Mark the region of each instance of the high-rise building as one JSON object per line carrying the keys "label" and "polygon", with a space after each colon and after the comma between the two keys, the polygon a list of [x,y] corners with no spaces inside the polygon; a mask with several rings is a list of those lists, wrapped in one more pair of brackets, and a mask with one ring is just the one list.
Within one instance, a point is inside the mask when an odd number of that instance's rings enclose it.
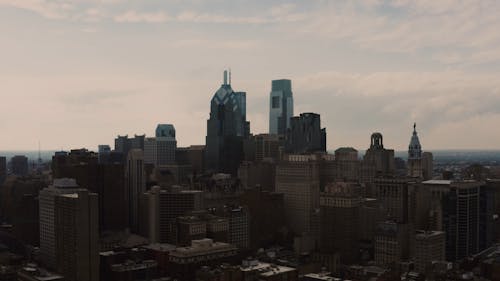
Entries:
{"label": "high-rise building", "polygon": [[126,157],[128,154],[129,150],[134,149],[139,149],[143,150],[144,149],[144,145],[145,135],[134,135],[134,138],[129,138],[128,135],[122,136],[119,135],[115,140],[115,151],[121,153]]}
{"label": "high-rise building", "polygon": [[40,191],[39,196],[39,213],[40,217],[39,221],[40,225],[40,255],[42,263],[47,267],[51,269],[56,269],[57,265],[57,261],[56,228],[55,224],[56,224],[55,198],[57,195],[74,193],[80,190],[85,190],[78,187],[75,179],[63,178],[61,179],[54,179],[53,185]]}
{"label": "high-rise building", "polygon": [[336,178],[341,180],[348,181],[358,181],[360,174],[360,162],[358,158],[358,151],[351,147],[342,147],[334,151],[335,152],[336,174]]}
{"label": "high-rise building", "polygon": [[0,156],[0,184],[1,186],[4,182],[7,176],[7,166],[6,157],[2,156]]}
{"label": "high-rise building", "polygon": [[272,87],[270,95],[270,104],[269,127],[269,134],[274,134],[285,135],[288,128],[290,128],[290,120],[293,116],[293,97],[291,85],[291,80],[285,79],[279,80],[272,80]]}
{"label": "high-rise building", "polygon": [[111,149],[109,145],[98,145],[98,162],[101,164],[110,162],[109,161],[111,151]]}
{"label": "high-rise building", "polygon": [[202,210],[204,206],[203,199],[203,191],[191,190],[171,191],[162,189],[158,186],[156,186],[144,194],[144,203],[143,205],[145,216],[142,221],[146,224],[143,227],[145,233],[144,234],[149,237],[150,242],[170,243],[174,243],[176,239],[172,226],[176,218],[192,211]]}
{"label": "high-rise building", "polygon": [[422,273],[427,273],[433,261],[445,261],[445,233],[441,231],[417,231],[415,238],[415,271]]}
{"label": "high-rise building", "polygon": [[285,149],[287,153],[296,154],[301,154],[317,152],[326,152],[326,128],[321,128],[320,115],[315,113],[301,113],[300,116],[295,116],[290,119],[290,127],[287,131]]}
{"label": "high-rise building", "polygon": [[386,210],[387,219],[388,218],[398,223],[406,223],[415,221],[415,207],[416,205],[415,188],[416,183],[407,179],[383,178],[376,178],[374,186],[374,196],[380,200]]}
{"label": "high-rise building", "polygon": [[228,236],[228,243],[234,245],[240,249],[248,249],[250,246],[250,240],[249,236],[250,228],[250,218],[249,213],[247,209],[241,206],[230,206],[226,208],[224,215],[228,219],[229,223]]}
{"label": "high-rise building", "polygon": [[483,182],[471,181],[430,180],[422,183],[421,188],[426,189],[430,195],[426,202],[428,203],[426,207],[427,211],[430,230],[444,231],[446,236],[446,261],[455,261],[473,255],[490,246],[492,242],[491,233],[493,232],[491,222],[493,215],[492,201],[493,197],[484,186]]}
{"label": "high-rise building", "polygon": [[320,163],[314,159],[315,155],[291,155],[288,159],[279,163],[276,168],[276,191],[284,194],[284,202],[286,218],[295,234],[316,237],[318,233],[320,180]]}
{"label": "high-rise building", "polygon": [[177,145],[176,139],[175,130],[174,126],[170,124],[159,124],[156,129],[156,166],[163,165],[175,164],[175,157]]}
{"label": "high-rise building", "polygon": [[148,137],[150,138],[145,138],[144,143],[144,163],[147,164],[156,165],[157,161],[157,149],[156,138],[152,137]]}
{"label": "high-rise building", "polygon": [[224,82],[214,95],[211,101],[210,117],[207,121],[206,150],[206,164],[207,168],[213,171],[235,174],[240,163],[243,159],[243,140],[249,137],[249,131],[250,124],[246,119],[246,92],[235,92],[228,81],[227,74],[227,70],[224,73]]}
{"label": "high-rise building", "polygon": [[146,191],[146,178],[144,166],[144,158],[143,151],[139,149],[131,149],[128,154],[125,175],[126,196],[126,200],[128,204],[129,218],[129,225],[132,231],[138,232],[139,200],[140,196]]}
{"label": "high-rise building", "polygon": [[28,158],[25,156],[21,155],[17,155],[13,157],[12,157],[10,163],[11,161],[11,165],[12,173],[17,176],[24,176],[28,174],[29,167],[28,166]]}
{"label": "high-rise building", "polygon": [[57,270],[65,276],[65,280],[72,281],[76,281],[99,280],[98,221],[98,195],[94,193],[90,193],[86,190],[81,190],[74,193],[62,194],[55,196],[54,206]]}
{"label": "high-rise building", "polygon": [[394,150],[384,148],[383,141],[383,137],[381,133],[376,132],[371,135],[371,141],[370,148],[366,152],[363,159],[361,170],[361,175],[362,181],[367,182],[372,182],[375,177],[380,176],[392,176],[395,171],[394,154]]}
{"label": "high-rise building", "polygon": [[424,180],[429,180],[433,178],[433,154],[430,152],[423,152],[422,155],[422,166],[423,176]]}
{"label": "high-rise building", "polygon": [[360,195],[360,187],[353,183],[337,182],[330,185],[325,192],[320,195],[320,251],[332,254],[338,252],[343,263],[348,264],[355,263],[359,255],[359,241],[358,233],[359,213],[360,207],[364,200]]}
{"label": "high-rise building", "polygon": [[387,221],[378,224],[376,232],[374,246],[375,264],[382,266],[388,266],[396,264],[403,261],[406,261],[411,255],[412,240],[414,239],[414,231],[411,224],[401,224],[391,221]]}
{"label": "high-rise building", "polygon": [[255,145],[255,161],[260,162],[264,160],[272,160],[276,161],[280,159],[282,151],[281,150],[284,142],[283,135],[263,134],[259,134],[252,137]]}
{"label": "high-rise building", "polygon": [[411,138],[408,150],[408,176],[412,177],[421,178],[423,177],[422,156],[422,150],[420,142],[417,133],[416,128],[416,124],[414,124],[413,134]]}

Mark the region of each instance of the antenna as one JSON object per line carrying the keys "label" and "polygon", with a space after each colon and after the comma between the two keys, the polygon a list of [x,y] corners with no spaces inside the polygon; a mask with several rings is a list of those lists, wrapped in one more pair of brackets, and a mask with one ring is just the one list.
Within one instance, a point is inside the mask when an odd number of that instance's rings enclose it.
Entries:
{"label": "antenna", "polygon": [[222,84],[227,85],[227,70],[224,70],[223,79],[223,80],[224,83]]}
{"label": "antenna", "polygon": [[229,67],[229,85],[231,85],[231,70]]}
{"label": "antenna", "polygon": [[37,168],[37,172],[40,173],[41,173],[42,169],[42,166],[43,162],[41,156],[41,148],[40,141],[38,141],[38,155]]}

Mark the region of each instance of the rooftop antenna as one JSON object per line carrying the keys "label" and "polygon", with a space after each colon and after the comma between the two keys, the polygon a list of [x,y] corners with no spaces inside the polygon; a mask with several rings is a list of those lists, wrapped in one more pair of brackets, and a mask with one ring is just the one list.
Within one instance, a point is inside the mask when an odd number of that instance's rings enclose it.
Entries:
{"label": "rooftop antenna", "polygon": [[231,85],[231,70],[229,67],[229,85]]}
{"label": "rooftop antenna", "polygon": [[227,85],[227,74],[228,74],[227,70],[224,70],[224,72],[223,77],[224,75],[223,79],[224,85]]}

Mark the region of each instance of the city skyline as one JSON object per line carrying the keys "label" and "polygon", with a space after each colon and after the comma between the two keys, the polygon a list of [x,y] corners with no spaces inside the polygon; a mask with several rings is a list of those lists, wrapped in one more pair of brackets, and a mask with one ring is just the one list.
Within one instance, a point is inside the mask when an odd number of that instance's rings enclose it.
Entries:
{"label": "city skyline", "polygon": [[117,135],[145,134],[152,137],[157,123],[169,123],[175,125],[178,147],[204,143],[210,98],[222,82],[222,69],[231,66],[233,88],[247,92],[247,115],[253,134],[268,132],[271,80],[290,79],[293,84],[295,117],[306,111],[321,114],[323,127],[327,129],[329,151],[345,145],[367,150],[372,131],[384,134],[385,147],[406,151],[415,121],[425,150],[444,149],[496,149],[500,140],[500,132],[495,129],[500,120],[500,83],[497,78],[500,71],[499,33],[495,31],[500,24],[498,2],[390,1],[287,3],[281,1],[265,2],[205,3],[198,1],[133,3],[119,0],[99,1],[66,1],[60,2],[0,0],[0,41],[4,50],[0,55],[0,88],[2,95],[0,128],[6,136],[0,140],[2,150],[35,149],[39,140],[43,149],[66,149],[85,147],[95,150],[98,144],[111,144]]}

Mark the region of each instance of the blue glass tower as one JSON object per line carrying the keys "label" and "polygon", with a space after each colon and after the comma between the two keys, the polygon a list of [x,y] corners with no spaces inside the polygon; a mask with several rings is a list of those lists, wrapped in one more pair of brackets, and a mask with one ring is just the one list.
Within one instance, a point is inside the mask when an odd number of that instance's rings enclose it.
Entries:
{"label": "blue glass tower", "polygon": [[206,152],[206,161],[207,169],[216,172],[221,172],[235,174],[240,163],[243,158],[243,140],[249,137],[249,123],[246,119],[246,92],[235,92],[232,88],[228,79],[228,72],[224,70],[224,82],[214,95],[211,101],[211,106],[210,117],[207,121]]}

